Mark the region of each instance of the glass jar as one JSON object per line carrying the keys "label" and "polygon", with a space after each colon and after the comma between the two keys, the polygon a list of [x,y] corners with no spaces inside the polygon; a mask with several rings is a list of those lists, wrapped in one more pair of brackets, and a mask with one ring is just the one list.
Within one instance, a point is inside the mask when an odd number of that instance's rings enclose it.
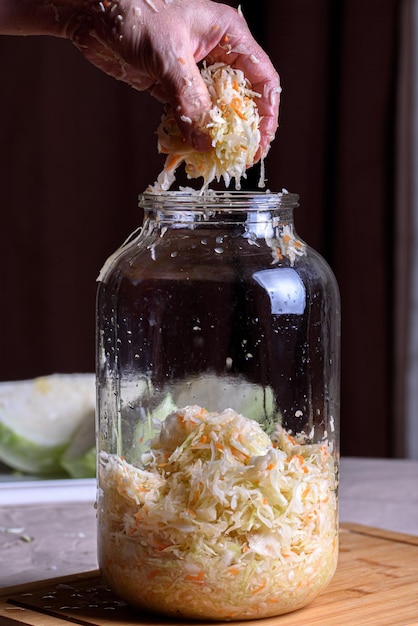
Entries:
{"label": "glass jar", "polygon": [[203,196],[187,191],[142,195],[139,202],[145,213],[143,227],[108,260],[99,278],[97,305],[98,456],[98,559],[103,577],[114,591],[130,605],[176,617],[227,620],[260,618],[289,612],[310,603],[327,585],[335,572],[338,549],[337,483],[338,471],[340,306],[337,283],[327,263],[295,234],[292,209],[298,205],[298,196],[287,193],[212,192]]}

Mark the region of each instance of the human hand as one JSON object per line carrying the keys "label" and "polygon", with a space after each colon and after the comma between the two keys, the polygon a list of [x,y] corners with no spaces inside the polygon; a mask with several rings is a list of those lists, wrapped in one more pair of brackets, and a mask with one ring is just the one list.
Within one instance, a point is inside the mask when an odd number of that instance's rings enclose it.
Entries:
{"label": "human hand", "polygon": [[260,127],[261,138],[256,160],[265,155],[277,129],[280,87],[279,78],[267,55],[253,38],[242,15],[232,7],[207,0],[89,0],[82,14],[73,15],[67,26],[66,33],[89,61],[108,74],[131,85],[138,90],[148,91],[160,101],[171,105],[185,140],[198,150],[210,149],[210,139],[203,129],[211,101],[197,64],[205,58],[209,64],[223,62],[242,70],[256,92],[260,94],[257,104],[261,118]]}

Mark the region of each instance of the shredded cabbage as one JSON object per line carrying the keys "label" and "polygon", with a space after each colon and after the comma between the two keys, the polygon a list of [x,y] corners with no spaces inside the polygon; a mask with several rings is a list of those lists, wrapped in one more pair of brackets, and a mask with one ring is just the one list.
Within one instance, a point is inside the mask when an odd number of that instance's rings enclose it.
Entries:
{"label": "shredded cabbage", "polygon": [[228,409],[220,413],[209,412],[198,406],[189,406],[169,414],[142,457],[142,467],[136,467],[117,455],[101,452],[99,465],[101,493],[98,505],[100,517],[99,556],[103,575],[113,589],[131,605],[175,616],[224,620],[257,618],[277,615],[299,608],[312,600],[328,584],[335,570],[338,550],[336,485],[335,470],[329,443],[310,444],[294,439],[278,425],[270,438],[257,422]]}
{"label": "shredded cabbage", "polygon": [[[213,180],[223,178],[226,186],[234,179],[236,189],[240,189],[240,179],[246,176],[246,169],[254,164],[254,159],[260,143],[259,116],[255,99],[261,95],[253,91],[243,72],[222,62],[209,66],[204,65],[201,70],[202,77],[207,86],[213,105],[209,112],[209,120],[206,129],[212,140],[212,148],[206,152],[198,152],[186,143],[176,121],[173,110],[169,109],[164,115],[157,132],[159,151],[168,155],[163,169],[154,186],[150,187],[150,191],[159,192],[168,190],[175,180],[175,171],[183,161],[189,179],[203,177],[204,183],[201,191],[203,192]],[[260,186],[264,186],[264,181],[260,179]]]}

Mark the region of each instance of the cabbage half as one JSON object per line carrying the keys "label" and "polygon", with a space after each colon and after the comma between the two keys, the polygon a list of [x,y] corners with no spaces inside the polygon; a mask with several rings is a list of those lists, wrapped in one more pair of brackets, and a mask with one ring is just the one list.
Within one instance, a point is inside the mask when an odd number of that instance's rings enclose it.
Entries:
{"label": "cabbage half", "polygon": [[95,379],[93,374],[55,374],[30,380],[0,383],[0,461],[15,470],[38,475],[46,474],[59,476],[68,475],[75,477],[93,477],[95,473]]}

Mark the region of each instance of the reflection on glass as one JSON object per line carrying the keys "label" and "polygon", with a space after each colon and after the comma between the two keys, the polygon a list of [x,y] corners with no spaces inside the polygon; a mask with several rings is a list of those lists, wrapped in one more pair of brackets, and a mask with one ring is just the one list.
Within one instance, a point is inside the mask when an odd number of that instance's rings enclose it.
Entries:
{"label": "reflection on glass", "polygon": [[275,269],[263,270],[254,273],[253,277],[268,293],[271,303],[271,310],[272,314],[303,314],[305,309],[306,301],[306,294],[304,285],[300,277],[294,269],[290,268],[273,268]]}

